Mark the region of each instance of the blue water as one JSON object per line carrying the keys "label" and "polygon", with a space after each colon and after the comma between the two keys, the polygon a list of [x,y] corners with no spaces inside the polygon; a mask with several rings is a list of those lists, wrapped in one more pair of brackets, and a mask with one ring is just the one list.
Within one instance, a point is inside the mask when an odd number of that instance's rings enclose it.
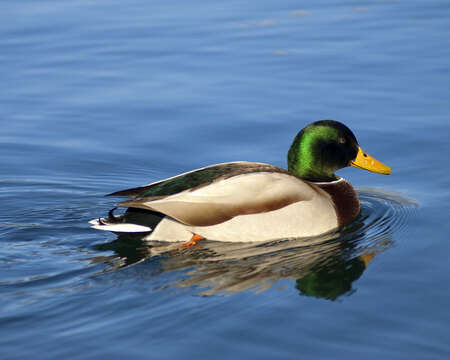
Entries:
{"label": "blue water", "polygon": [[[245,3],[238,1],[39,1],[3,2],[0,6],[0,301],[0,358],[5,359],[50,359],[149,358],[346,359],[353,356],[368,359],[446,359],[450,358],[449,216],[450,205],[448,161],[450,154],[449,85],[450,65],[450,6],[448,1],[282,1]],[[87,221],[106,214],[117,199],[102,197],[106,193],[143,184],[206,165],[235,160],[261,161],[284,167],[287,149],[296,133],[309,122],[329,118],[342,121],[353,130],[365,151],[394,168],[391,176],[382,176],[350,168],[338,172],[359,189],[363,212],[353,225],[326,238],[275,242],[262,245],[224,244],[208,241],[194,249],[174,253],[167,245],[117,239],[113,234],[89,229]]]}

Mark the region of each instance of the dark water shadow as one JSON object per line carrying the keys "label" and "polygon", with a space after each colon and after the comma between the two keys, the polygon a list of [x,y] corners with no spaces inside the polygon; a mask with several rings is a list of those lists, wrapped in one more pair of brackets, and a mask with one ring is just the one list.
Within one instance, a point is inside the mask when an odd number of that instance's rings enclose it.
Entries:
{"label": "dark water shadow", "polygon": [[97,250],[113,250],[115,255],[107,258],[99,257],[90,260],[108,262],[112,271],[144,262],[154,267],[157,263],[158,270],[155,274],[179,271],[181,275],[169,286],[186,287],[197,287],[199,295],[232,294],[247,290],[258,292],[269,288],[282,279],[293,279],[299,294],[331,300],[354,293],[353,282],[361,276],[373,258],[393,246],[392,233],[401,231],[405,227],[412,212],[418,206],[415,202],[395,194],[372,189],[358,189],[362,206],[360,215],[355,221],[338,231],[317,237],[288,239],[257,243],[230,243],[204,240],[192,248],[179,250],[179,243],[147,242],[131,236],[119,236],[115,241],[97,246]]}

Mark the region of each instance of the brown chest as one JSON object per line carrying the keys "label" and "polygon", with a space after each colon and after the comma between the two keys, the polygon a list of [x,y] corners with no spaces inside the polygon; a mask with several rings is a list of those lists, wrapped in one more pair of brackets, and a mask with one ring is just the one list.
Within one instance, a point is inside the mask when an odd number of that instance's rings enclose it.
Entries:
{"label": "brown chest", "polygon": [[349,183],[344,179],[339,179],[341,180],[329,183],[317,183],[316,185],[328,193],[331,197],[333,201],[336,211],[338,218],[338,222],[339,226],[347,224],[356,218],[360,211],[360,204],[359,199],[356,192],[350,183]]}

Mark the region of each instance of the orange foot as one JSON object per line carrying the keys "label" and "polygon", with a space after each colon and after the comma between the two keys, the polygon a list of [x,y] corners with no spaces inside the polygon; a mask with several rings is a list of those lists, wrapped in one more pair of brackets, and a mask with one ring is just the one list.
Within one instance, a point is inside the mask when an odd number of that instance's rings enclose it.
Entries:
{"label": "orange foot", "polygon": [[193,234],[191,240],[183,244],[179,247],[179,250],[185,249],[197,244],[200,241],[205,239],[205,238],[197,234]]}

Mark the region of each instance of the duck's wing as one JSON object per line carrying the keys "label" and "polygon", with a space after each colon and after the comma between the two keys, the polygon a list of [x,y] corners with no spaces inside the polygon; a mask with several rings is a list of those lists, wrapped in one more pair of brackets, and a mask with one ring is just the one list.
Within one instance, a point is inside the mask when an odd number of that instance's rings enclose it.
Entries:
{"label": "duck's wing", "polygon": [[230,162],[208,166],[165,179],[146,185],[134,188],[127,189],[111,193],[104,196],[125,196],[134,199],[138,199],[146,197],[154,197],[162,198],[188,190],[192,191],[199,188],[224,179],[239,175],[258,172],[280,172],[289,173],[285,170],[269,164],[262,163],[238,161],[239,162]]}
{"label": "duck's wing", "polygon": [[156,211],[169,216],[185,224],[193,226],[205,226],[218,224],[239,215],[262,213],[278,209],[295,202],[312,200],[317,195],[327,196],[325,192],[280,168],[266,164],[237,162],[222,164],[200,169],[149,185],[112,194],[132,196],[133,200],[120,203],[119,206],[139,208]]}

